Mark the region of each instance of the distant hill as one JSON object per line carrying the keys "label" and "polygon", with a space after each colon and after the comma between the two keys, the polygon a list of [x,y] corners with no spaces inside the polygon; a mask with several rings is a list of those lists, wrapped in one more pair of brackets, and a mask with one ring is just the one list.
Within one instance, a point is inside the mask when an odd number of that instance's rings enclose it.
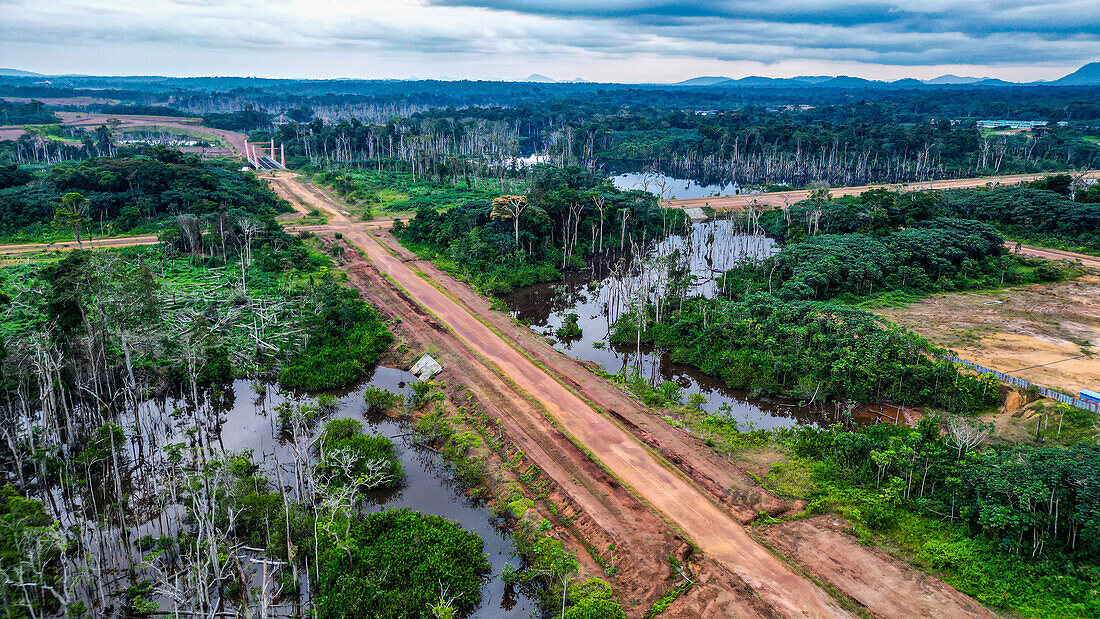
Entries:
{"label": "distant hill", "polygon": [[719,76],[704,76],[702,77],[696,77],[675,83],[674,85],[687,86],[710,86],[732,81],[732,78]]}
{"label": "distant hill", "polygon": [[984,77],[959,76],[952,74],[947,74],[934,78],[922,81],[926,84],[933,85],[948,85],[971,84],[992,78]]}
{"label": "distant hill", "polygon": [[557,81],[541,74],[532,74],[525,79],[519,81],[525,82],[544,83],[554,83]]}
{"label": "distant hill", "polygon": [[1072,73],[1052,82],[1052,83],[1062,85],[1100,85],[1100,62],[1093,62],[1083,66]]}
{"label": "distant hill", "polygon": [[32,72],[15,69],[4,68],[0,68],[0,76],[11,77],[42,77],[43,74]]}

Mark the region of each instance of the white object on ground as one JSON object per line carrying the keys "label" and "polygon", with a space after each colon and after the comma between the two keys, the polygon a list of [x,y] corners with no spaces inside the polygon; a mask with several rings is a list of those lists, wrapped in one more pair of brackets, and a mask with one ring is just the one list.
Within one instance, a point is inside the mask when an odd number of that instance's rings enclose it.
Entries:
{"label": "white object on ground", "polygon": [[427,380],[443,370],[442,366],[430,355],[425,354],[418,360],[413,365],[411,369],[411,373],[417,376],[422,380]]}

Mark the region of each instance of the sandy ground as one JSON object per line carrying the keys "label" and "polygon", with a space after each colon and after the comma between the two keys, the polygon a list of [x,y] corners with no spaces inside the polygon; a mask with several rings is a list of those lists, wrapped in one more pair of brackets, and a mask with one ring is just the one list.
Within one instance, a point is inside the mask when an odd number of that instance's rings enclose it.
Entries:
{"label": "sandy ground", "polygon": [[[668,200],[663,203],[667,206],[678,208],[694,208],[709,207],[718,210],[742,210],[755,206],[759,208],[781,207],[791,205],[809,197],[809,189],[783,192]],[[1048,173],[1040,174],[1010,175],[963,179],[939,180],[930,182],[887,185],[871,185],[835,188],[830,189],[831,196],[835,197],[860,194],[871,189],[882,188],[898,190],[956,189],[982,187],[989,185],[1012,185],[1044,178]],[[1100,169],[1087,172],[1086,178],[1100,178]]]}
{"label": "sandy ground", "polygon": [[1083,389],[1096,389],[1100,384],[1100,356],[1086,355],[1100,350],[1100,277],[1094,273],[1073,281],[1050,285],[1035,285],[1011,290],[933,295],[906,307],[874,310],[878,314],[927,338],[937,344],[956,351],[960,357],[1050,388],[1061,388],[1076,393]]}

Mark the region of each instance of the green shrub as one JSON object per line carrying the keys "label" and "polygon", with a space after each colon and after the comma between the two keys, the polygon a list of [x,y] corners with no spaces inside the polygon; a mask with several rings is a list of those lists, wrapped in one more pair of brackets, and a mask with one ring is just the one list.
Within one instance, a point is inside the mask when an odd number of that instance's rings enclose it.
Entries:
{"label": "green shrub", "polygon": [[284,367],[279,383],[289,389],[315,390],[328,389],[347,385],[364,377],[372,366],[393,342],[393,337],[386,327],[377,311],[361,300],[356,292],[328,283],[319,290],[320,310],[307,322],[308,338],[306,346]]}
{"label": "green shrub", "polygon": [[445,591],[444,606],[452,607],[456,615],[466,614],[480,602],[482,580],[491,569],[482,551],[482,539],[444,518],[405,510],[378,512],[351,520],[347,536],[342,535],[344,524],[339,522],[340,542],[329,532],[323,540],[315,601],[315,611],[319,619],[374,617],[424,617],[431,607],[439,605]]}

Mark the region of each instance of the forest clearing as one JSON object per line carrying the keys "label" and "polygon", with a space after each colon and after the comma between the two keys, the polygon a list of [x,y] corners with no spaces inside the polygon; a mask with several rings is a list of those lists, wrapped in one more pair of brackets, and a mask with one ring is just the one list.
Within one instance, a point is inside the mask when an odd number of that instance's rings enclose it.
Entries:
{"label": "forest clearing", "polygon": [[[340,231],[345,241],[366,250],[366,258],[388,278],[373,278],[367,299],[392,310],[397,303],[413,301],[430,312],[430,318],[414,307],[402,316],[401,329],[412,339],[443,345],[433,325],[437,320],[461,337],[461,348],[443,358],[468,357],[462,368],[472,362],[501,375],[521,389],[519,397],[534,397],[574,442],[642,496],[643,500],[672,521],[672,532],[681,531],[709,558],[695,567],[702,579],[728,578],[710,572],[730,572],[781,616],[842,616],[848,613],[827,601],[799,577],[780,567],[767,568],[756,562],[746,565],[746,552],[761,553],[756,543],[733,530],[724,533],[712,515],[701,528],[679,513],[686,491],[670,491],[676,502],[667,504],[660,493],[659,477],[639,476],[645,457],[631,456],[629,465],[616,464],[616,453],[628,446],[607,434],[598,416],[584,422],[573,417],[590,404],[567,404],[574,396],[568,390],[552,395],[558,384],[526,382],[544,371],[534,367],[520,368],[526,361],[513,356],[512,346],[558,376],[565,386],[606,412],[691,480],[709,491],[700,508],[713,500],[748,524],[761,509],[780,516],[791,507],[749,477],[717,462],[704,444],[648,415],[612,385],[498,312],[469,286],[455,280],[429,262],[420,260],[385,232],[375,232],[373,238],[344,224],[320,231],[323,237]],[[876,615],[895,616],[915,607],[948,612],[953,616],[989,617],[985,610],[940,581],[916,576],[912,568],[887,556],[876,555],[849,541],[844,551],[829,554],[837,573],[822,568],[813,552],[787,554],[789,558],[839,589],[849,605],[853,599]],[[739,614],[752,608],[749,601],[713,600],[697,587],[669,608],[677,615],[701,612]],[[566,483],[593,474],[590,468],[573,463],[556,481],[569,497],[578,500]],[[840,544],[846,538],[816,524],[801,532]],[[550,456],[531,451],[532,443],[520,442],[529,456],[546,471]],[[643,530],[619,524],[615,536],[631,531],[626,544],[635,545]],[[453,376],[474,390],[468,370],[449,370],[442,378]],[[739,549],[721,550],[710,535],[738,541]],[[816,597],[826,601],[825,609],[806,611],[802,605]],[[895,595],[877,596],[885,584],[890,591],[907,590],[904,603]],[[377,288],[401,286],[380,304]],[[632,583],[614,579],[617,591],[632,591]],[[469,322],[466,312],[472,312],[493,331],[476,322]],[[840,575],[859,571],[860,580],[849,580]],[[310,185],[305,193],[315,196],[324,190]],[[353,258],[351,272],[362,272]],[[774,584],[760,578],[771,572],[772,577]],[[609,535],[612,531],[604,527],[598,534]],[[797,583],[811,588],[800,593]],[[437,285],[451,298],[438,294]],[[473,360],[464,348],[472,347]],[[531,422],[541,423],[538,413]],[[590,517],[594,506],[587,502]]]}
{"label": "forest clearing", "polygon": [[1072,281],[985,292],[972,292],[932,295],[906,305],[876,309],[875,313],[916,332],[942,346],[957,351],[960,357],[1050,388],[1059,389],[1073,395],[1100,385],[1100,361],[1096,356],[1100,341],[1100,305],[1096,300],[1100,294],[1100,277],[1093,271],[1087,275]]}

